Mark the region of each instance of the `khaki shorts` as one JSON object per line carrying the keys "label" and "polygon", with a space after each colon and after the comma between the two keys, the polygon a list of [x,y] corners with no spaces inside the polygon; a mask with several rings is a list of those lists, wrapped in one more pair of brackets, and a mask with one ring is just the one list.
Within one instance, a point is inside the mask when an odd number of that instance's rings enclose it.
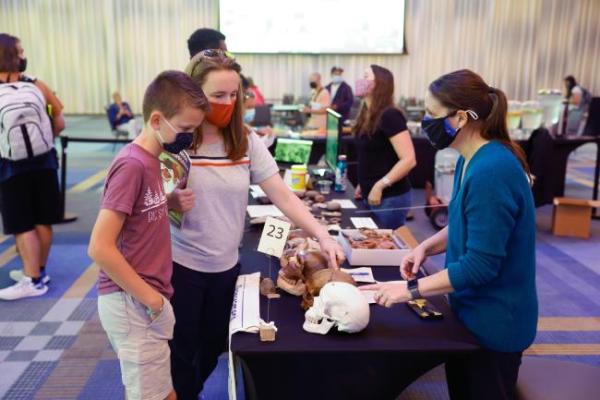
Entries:
{"label": "khaki shorts", "polygon": [[167,341],[172,339],[175,320],[173,310],[169,301],[165,297],[163,310],[152,322],[146,312],[146,307],[124,291],[98,296],[98,308],[100,320],[113,348],[117,354],[120,362],[122,381],[125,387],[128,400],[164,400],[173,389],[170,367],[170,349]]}

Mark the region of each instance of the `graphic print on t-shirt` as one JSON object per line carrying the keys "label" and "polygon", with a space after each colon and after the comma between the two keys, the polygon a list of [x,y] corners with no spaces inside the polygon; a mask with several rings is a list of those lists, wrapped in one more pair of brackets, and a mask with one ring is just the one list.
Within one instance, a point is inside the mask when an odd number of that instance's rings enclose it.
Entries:
{"label": "graphic print on t-shirt", "polygon": [[141,210],[141,213],[147,213],[149,223],[157,221],[161,219],[166,215],[167,211],[165,207],[163,207],[167,202],[167,198],[162,188],[163,187],[158,186],[157,190],[153,191],[149,185],[146,189],[144,196],[144,204],[145,208]]}

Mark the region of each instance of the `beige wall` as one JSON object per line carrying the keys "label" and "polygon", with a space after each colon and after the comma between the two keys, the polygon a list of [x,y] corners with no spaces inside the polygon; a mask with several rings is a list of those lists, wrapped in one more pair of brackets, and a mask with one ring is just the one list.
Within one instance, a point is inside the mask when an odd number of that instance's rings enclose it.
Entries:
{"label": "beige wall", "polygon": [[[237,55],[245,73],[252,76],[267,98],[280,98],[283,93],[308,94],[308,73],[319,70],[326,78],[331,65],[342,65],[346,70],[347,81],[353,82],[369,64],[376,63],[390,68],[396,76],[396,95],[421,96],[431,80],[443,73],[465,67],[478,71],[490,84],[504,89],[510,98],[524,100],[533,96],[539,88],[560,87],[563,75],[573,74],[593,92],[600,92],[600,0],[407,0],[406,25],[406,45],[408,54],[395,56]],[[113,89],[119,89],[139,113],[145,85],[163,69],[183,69],[188,59],[185,40],[196,27],[218,27],[218,0],[0,0],[0,30],[17,35],[22,39],[29,61],[29,72],[48,82],[61,96],[69,113],[101,113]],[[375,18],[382,10],[368,10],[367,18]],[[322,15],[324,23],[330,23],[332,16]]]}

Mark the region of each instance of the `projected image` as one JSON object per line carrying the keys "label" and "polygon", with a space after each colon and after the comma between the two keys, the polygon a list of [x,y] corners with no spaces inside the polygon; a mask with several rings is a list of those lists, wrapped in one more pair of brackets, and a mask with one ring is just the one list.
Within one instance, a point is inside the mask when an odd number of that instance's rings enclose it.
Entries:
{"label": "projected image", "polygon": [[404,49],[404,16],[405,4],[404,0],[371,0],[367,2],[363,0],[305,0],[301,2],[274,0],[220,0],[220,29],[227,37],[228,48],[235,53],[323,53],[327,54],[364,53],[402,53]]}

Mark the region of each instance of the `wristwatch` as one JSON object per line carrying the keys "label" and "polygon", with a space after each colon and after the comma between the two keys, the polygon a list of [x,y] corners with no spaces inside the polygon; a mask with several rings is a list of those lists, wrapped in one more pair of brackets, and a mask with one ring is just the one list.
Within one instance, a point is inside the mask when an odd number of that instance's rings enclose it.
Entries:
{"label": "wristwatch", "polygon": [[408,292],[409,290],[411,296],[411,300],[422,298],[418,288],[418,279],[408,280],[407,284]]}

